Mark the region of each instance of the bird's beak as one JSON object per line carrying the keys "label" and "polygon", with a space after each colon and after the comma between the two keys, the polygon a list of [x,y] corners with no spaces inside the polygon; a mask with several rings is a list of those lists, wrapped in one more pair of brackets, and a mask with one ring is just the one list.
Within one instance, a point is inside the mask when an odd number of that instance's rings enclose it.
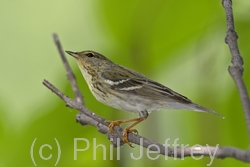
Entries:
{"label": "bird's beak", "polygon": [[66,51],[64,51],[75,58],[78,58],[79,57],[78,52]]}

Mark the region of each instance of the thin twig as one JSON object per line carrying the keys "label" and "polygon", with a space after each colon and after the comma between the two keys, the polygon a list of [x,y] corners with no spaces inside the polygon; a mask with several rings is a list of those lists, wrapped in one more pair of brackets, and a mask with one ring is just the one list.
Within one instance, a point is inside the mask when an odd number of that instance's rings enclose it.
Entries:
{"label": "thin twig", "polygon": [[75,97],[76,100],[80,103],[84,105],[84,103],[83,96],[79,90],[78,86],[76,82],[75,76],[70,67],[68,62],[66,58],[58,36],[55,32],[53,35],[53,37],[55,44],[57,47],[59,54],[60,55],[65,68],[67,73],[68,80],[70,81]]}
{"label": "thin twig", "polygon": [[[250,162],[250,154],[243,150],[237,148],[229,147],[220,147],[206,146],[186,147],[182,148],[176,147],[171,148],[166,141],[163,145],[154,141],[133,133],[129,133],[128,138],[130,142],[161,154],[166,156],[178,158],[182,158],[190,156],[214,156],[221,159],[230,157],[246,162]],[[80,111],[76,118],[79,123],[84,126],[88,124],[92,125],[96,127],[100,133],[107,134],[109,138],[113,145],[118,147],[124,144],[120,139],[122,138],[123,129],[119,126],[115,126],[113,134],[110,134],[109,128],[107,124],[105,123],[105,119],[101,117],[89,110],[84,106],[84,103],[78,100],[73,100],[71,99],[61,92],[47,80],[43,80],[43,84],[59,97],[66,103],[66,106],[76,109]],[[68,78],[75,93],[75,96],[78,96],[76,92],[80,92],[76,83],[75,77],[69,76],[73,74],[66,59],[63,55],[62,48],[60,44],[58,36],[54,33],[54,39],[66,69],[67,70]]]}
{"label": "thin twig", "polygon": [[238,45],[237,42],[238,37],[234,27],[234,21],[232,7],[232,0],[222,0],[222,4],[225,9],[226,14],[227,26],[227,32],[226,36],[225,41],[228,45],[232,56],[232,60],[231,61],[233,65],[229,66],[228,70],[234,81],[236,85],[239,92],[244,112],[247,125],[249,140],[250,138],[250,103],[248,94],[247,89],[244,82],[242,77],[244,69],[243,68],[243,59],[239,51]]}

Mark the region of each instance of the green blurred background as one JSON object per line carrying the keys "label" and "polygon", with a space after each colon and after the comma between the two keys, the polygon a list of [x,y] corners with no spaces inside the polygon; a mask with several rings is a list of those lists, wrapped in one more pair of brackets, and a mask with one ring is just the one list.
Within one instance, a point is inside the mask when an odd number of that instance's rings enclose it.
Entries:
{"label": "green blurred background", "polygon": [[[179,138],[178,143],[191,146],[197,144],[206,145],[234,146],[243,149],[248,149],[249,143],[245,120],[236,87],[227,70],[231,61],[231,57],[228,47],[224,42],[226,31],[225,13],[220,1],[203,0],[177,1],[170,0],[148,1],[136,0],[132,1],[96,0],[65,0],[43,1],[25,0],[21,1],[9,0],[1,0],[0,5],[0,46],[1,50],[0,73],[1,83],[0,92],[0,166],[34,166],[30,156],[31,143],[36,139],[33,153],[37,166],[54,166],[57,158],[57,148],[55,139],[59,142],[61,150],[61,157],[57,166],[129,166],[205,166],[210,163],[210,157],[204,157],[200,160],[195,160],[191,158],[179,159],[167,158],[161,156],[155,160],[148,159],[143,148],[143,158],[136,160],[131,159],[131,153],[138,158],[141,147],[131,148],[127,145],[120,147],[120,161],[115,157],[117,149],[110,149],[110,143],[105,135],[101,134],[92,126],[83,127],[75,122],[76,111],[66,107],[63,101],[42,85],[43,78],[48,80],[69,96],[73,96],[64,68],[52,39],[52,33],[57,32],[65,50],[80,51],[90,49],[101,53],[115,62],[136,70],[153,79],[188,97],[197,103],[214,110],[225,116],[225,120],[211,114],[173,110],[163,110],[152,113],[148,119],[136,127],[141,135],[161,143],[170,137],[170,143]],[[236,0],[233,5],[236,30],[239,36],[239,47],[245,63],[244,79],[249,90],[250,76],[250,52],[249,48],[250,30],[250,1]],[[138,116],[125,112],[119,111],[103,105],[96,101],[90,92],[76,65],[75,60],[68,55],[68,60],[76,75],[81,90],[84,95],[87,107],[99,115],[109,120],[132,118]],[[74,138],[84,138],[89,141],[89,149],[77,154],[77,160],[74,160]],[[212,166],[249,166],[244,163],[233,159],[214,159]],[[103,161],[103,150],[99,146],[94,153],[94,141],[107,147],[106,153],[107,157]],[[51,145],[52,149],[46,146],[42,151],[44,157],[53,156],[48,160],[44,160],[39,157],[39,148],[45,144]],[[78,148],[86,148],[88,143],[82,141],[78,143]],[[109,156],[113,151],[114,157]]]}

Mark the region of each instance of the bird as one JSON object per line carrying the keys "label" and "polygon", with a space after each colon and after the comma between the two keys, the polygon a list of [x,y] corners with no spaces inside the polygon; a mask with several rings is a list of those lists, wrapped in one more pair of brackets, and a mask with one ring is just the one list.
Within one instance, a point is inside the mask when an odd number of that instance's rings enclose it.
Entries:
{"label": "bird", "polygon": [[128,141],[128,132],[139,134],[137,130],[132,128],[139,123],[145,120],[151,112],[161,109],[169,109],[188,110],[211,113],[224,118],[223,116],[214,111],[201,106],[193,102],[186,97],[159,83],[148,78],[140,73],[128,68],[124,67],[113,62],[103,55],[97,52],[89,50],[79,52],[64,51],[76,59],[77,64],[92,94],[99,102],[119,110],[127,111],[138,114],[138,118],[110,121],[105,121],[109,126],[110,133],[113,133],[115,125],[119,126],[123,123],[134,122],[124,129],[122,138],[123,142],[128,143],[132,148],[132,144]]}

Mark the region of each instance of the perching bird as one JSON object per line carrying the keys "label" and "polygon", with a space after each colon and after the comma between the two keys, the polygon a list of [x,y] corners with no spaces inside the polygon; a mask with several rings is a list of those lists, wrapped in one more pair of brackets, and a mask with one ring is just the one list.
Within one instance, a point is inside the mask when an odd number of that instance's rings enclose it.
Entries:
{"label": "perching bird", "polygon": [[157,110],[166,108],[167,109],[173,109],[190,110],[204,112],[208,112],[223,117],[223,116],[213,111],[194,103],[186,97],[176,92],[161,84],[154,81],[135,71],[114,63],[101,54],[96,52],[87,50],[87,51],[78,52],[66,51],[69,54],[75,58],[84,78],[86,81],[91,92],[97,100],[107,105],[120,110],[128,111],[139,114],[139,118],[114,121],[108,121],[111,134],[115,125],[119,125],[126,122],[135,122],[124,129],[123,136],[123,141],[127,143],[131,146],[127,136],[129,132],[137,133],[137,129],[130,129],[142,121],[146,119],[151,112]]}

